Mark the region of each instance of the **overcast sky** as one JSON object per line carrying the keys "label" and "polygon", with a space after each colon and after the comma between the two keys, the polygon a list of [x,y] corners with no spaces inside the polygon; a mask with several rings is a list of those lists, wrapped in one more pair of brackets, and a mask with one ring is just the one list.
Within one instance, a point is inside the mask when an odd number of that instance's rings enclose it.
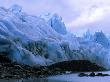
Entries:
{"label": "overcast sky", "polygon": [[90,29],[92,32],[102,30],[106,33],[110,33],[110,0],[0,0],[0,6],[4,6],[4,7],[8,8],[12,5],[14,4],[18,4],[22,6],[23,7],[23,11],[24,11],[30,14],[34,15],[38,15],[43,14],[48,12],[60,14],[58,15],[62,16],[63,20],[65,23],[67,27],[67,30],[73,32],[75,34],[80,34],[86,31],[86,29]]}

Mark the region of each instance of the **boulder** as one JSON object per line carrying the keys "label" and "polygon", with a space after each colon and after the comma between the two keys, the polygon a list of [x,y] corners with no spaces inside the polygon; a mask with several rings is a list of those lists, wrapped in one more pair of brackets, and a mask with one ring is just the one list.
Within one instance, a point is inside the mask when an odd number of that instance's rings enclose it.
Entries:
{"label": "boulder", "polygon": [[92,77],[96,76],[94,72],[92,72],[88,75]]}
{"label": "boulder", "polygon": [[88,76],[88,75],[84,73],[81,73],[77,76],[81,77]]}

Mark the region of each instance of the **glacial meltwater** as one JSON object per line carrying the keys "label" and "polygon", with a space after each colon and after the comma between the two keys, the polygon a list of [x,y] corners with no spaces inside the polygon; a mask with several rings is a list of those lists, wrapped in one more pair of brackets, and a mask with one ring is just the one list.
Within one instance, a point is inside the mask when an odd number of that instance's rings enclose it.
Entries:
{"label": "glacial meltwater", "polygon": [[37,78],[35,79],[23,79],[19,80],[15,79],[7,79],[3,80],[5,79],[0,79],[0,82],[69,82],[67,81],[55,80],[48,79],[44,78],[40,79],[42,78],[38,79]]}
{"label": "glacial meltwater", "polygon": [[[80,74],[78,73],[74,73],[72,74],[68,74],[60,75],[52,76],[45,78],[38,78],[28,79],[14,80],[15,79],[3,80],[1,78],[0,82],[110,82],[110,76],[98,76],[93,77],[87,76],[89,77],[83,76],[85,77],[81,77],[77,76]],[[97,74],[98,73],[109,74],[110,75],[110,71],[105,71],[107,72],[94,72]],[[86,74],[90,74],[92,72],[85,72]]]}

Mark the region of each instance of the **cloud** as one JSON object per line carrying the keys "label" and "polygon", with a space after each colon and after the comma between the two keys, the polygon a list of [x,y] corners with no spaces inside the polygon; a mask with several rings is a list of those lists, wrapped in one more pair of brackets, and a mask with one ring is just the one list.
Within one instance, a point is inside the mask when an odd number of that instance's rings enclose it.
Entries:
{"label": "cloud", "polygon": [[83,25],[91,23],[96,22],[101,20],[105,20],[104,19],[108,14],[110,14],[110,6],[106,6],[104,7],[95,7],[89,8],[84,11],[80,14],[80,16],[75,19],[70,23],[67,25],[70,27],[76,27],[85,26]]}

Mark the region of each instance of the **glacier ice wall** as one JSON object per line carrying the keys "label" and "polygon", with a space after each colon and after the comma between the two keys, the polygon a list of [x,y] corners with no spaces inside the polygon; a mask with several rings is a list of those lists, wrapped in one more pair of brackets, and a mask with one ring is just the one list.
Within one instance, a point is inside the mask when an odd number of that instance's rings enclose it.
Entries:
{"label": "glacier ice wall", "polygon": [[67,34],[66,26],[65,25],[63,21],[62,22],[62,17],[61,17],[55,13],[56,14],[52,14],[48,13],[46,15],[42,15],[41,18],[43,18],[55,31],[59,33],[64,35]]}
{"label": "glacier ice wall", "polygon": [[[8,57],[13,61],[17,61],[18,63],[25,64],[32,66],[43,66],[50,65],[50,64],[62,61],[77,60],[89,60],[102,66],[108,68],[110,68],[110,57],[109,48],[105,48],[100,42],[96,42],[95,39],[98,37],[93,36],[90,38],[86,37],[77,37],[70,33],[66,31],[66,28],[63,22],[62,21],[61,17],[55,14],[51,16],[50,15],[42,17],[32,16],[27,14],[23,12],[22,11],[20,6],[15,5],[8,9],[6,9],[1,7],[0,10],[0,53],[7,53]],[[107,40],[105,40],[105,44]]]}
{"label": "glacier ice wall", "polygon": [[63,50],[61,48],[60,44],[64,41],[68,43],[69,41],[70,40],[66,40],[66,38],[57,32],[46,23],[42,18],[35,16],[27,15],[27,14],[22,12],[21,9],[23,9],[19,6],[15,5],[11,7],[13,8],[6,9],[4,8],[0,8],[0,28],[0,38],[1,44],[0,48],[1,48],[0,52],[3,53],[3,52],[8,53],[9,58],[13,59],[12,60],[12,61],[16,61],[20,63],[26,64],[34,66],[42,66],[51,64],[55,62],[67,60],[68,59],[64,54]]}

